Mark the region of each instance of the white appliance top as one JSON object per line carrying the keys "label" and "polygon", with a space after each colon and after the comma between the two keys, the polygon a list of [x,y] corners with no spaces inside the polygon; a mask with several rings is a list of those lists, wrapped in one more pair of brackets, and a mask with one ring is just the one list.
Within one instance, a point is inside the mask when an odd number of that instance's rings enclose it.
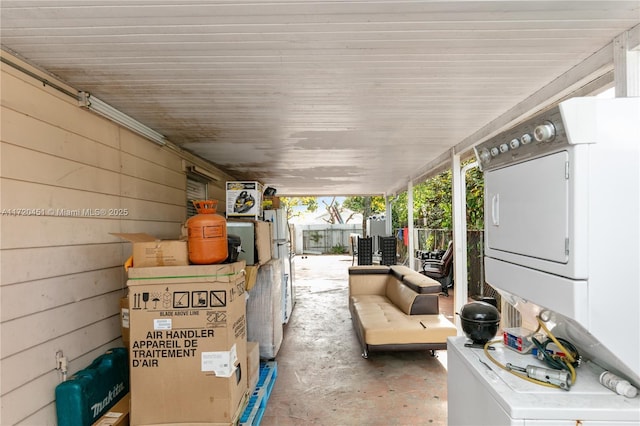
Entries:
{"label": "white appliance top", "polygon": [[[463,346],[469,340],[463,336],[448,338],[448,351],[457,353],[470,368],[475,379],[486,385],[487,390],[505,411],[514,419],[587,420],[640,422],[640,397],[626,398],[607,389],[599,383],[595,374],[585,366],[578,368],[576,382],[569,391],[540,386],[518,378],[497,366],[485,356],[483,349],[468,348]],[[531,355],[521,355],[505,347],[500,343],[493,345],[495,349],[490,354],[504,365],[508,362],[523,367],[529,365],[546,366]],[[448,392],[456,392],[453,388]]]}

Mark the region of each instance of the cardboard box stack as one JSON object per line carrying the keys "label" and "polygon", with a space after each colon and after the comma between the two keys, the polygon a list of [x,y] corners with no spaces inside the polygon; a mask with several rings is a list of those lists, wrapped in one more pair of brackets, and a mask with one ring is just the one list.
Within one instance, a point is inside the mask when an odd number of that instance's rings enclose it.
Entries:
{"label": "cardboard box stack", "polygon": [[227,217],[244,217],[258,219],[262,216],[262,196],[263,188],[262,184],[256,181],[228,181],[226,184],[226,213]]}
{"label": "cardboard box stack", "polygon": [[180,266],[189,264],[188,255],[187,241],[179,240],[160,240],[148,234],[142,233],[113,233],[111,234],[133,243],[133,266],[138,268],[160,266]]}
{"label": "cardboard box stack", "polygon": [[280,198],[276,196],[264,196],[263,199],[262,206],[263,210],[271,210],[280,209]]}
{"label": "cardboard box stack", "polygon": [[[131,425],[213,426],[236,424],[242,413],[250,391],[249,382],[254,387],[259,375],[260,343],[248,345],[247,292],[256,283],[260,265],[268,265],[272,257],[271,223],[260,221],[262,186],[256,182],[234,182],[227,186],[227,206],[236,208],[231,220],[241,222],[252,231],[242,238],[242,250],[251,254],[251,262],[239,257],[236,263],[205,265],[189,265],[188,240],[160,240],[151,235],[140,233],[112,234],[132,243],[132,256],[128,261],[128,295],[120,301],[123,340],[129,351],[130,389],[130,411],[128,419]],[[271,312],[272,297],[268,297],[269,325],[279,316]],[[270,342],[273,336],[269,333],[269,346],[271,353],[278,352]]]}
{"label": "cardboard box stack", "polygon": [[246,298],[244,276],[244,261],[229,264],[136,268],[128,270],[130,337],[131,425],[188,424],[233,424],[242,412],[242,407],[248,392]]}

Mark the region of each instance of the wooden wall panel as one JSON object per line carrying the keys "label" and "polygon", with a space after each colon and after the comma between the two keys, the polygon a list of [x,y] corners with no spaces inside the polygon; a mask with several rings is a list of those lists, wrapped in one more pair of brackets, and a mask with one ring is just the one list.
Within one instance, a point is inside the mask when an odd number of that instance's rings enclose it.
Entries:
{"label": "wooden wall panel", "polygon": [[[55,393],[48,390],[52,388],[55,392],[55,387],[60,381],[60,377],[58,371],[50,371],[3,397],[3,404],[12,408],[11,410],[3,410],[2,415],[1,424],[27,424],[32,425],[55,424],[54,420],[56,415],[55,410]],[[53,409],[51,413],[55,417],[46,420],[46,422],[36,423],[33,418],[29,419],[32,413],[39,411],[43,407],[47,407],[51,405]],[[96,357],[105,352],[108,348],[117,346],[117,340],[102,346],[87,356],[82,359],[83,365],[87,365]]]}
{"label": "wooden wall panel", "polygon": [[[2,255],[0,259],[0,266],[2,273],[2,286],[17,283],[28,281],[68,275],[118,266],[122,266],[124,262],[131,254],[131,249],[128,244],[121,244],[114,238],[113,243],[105,244],[77,245],[70,245],[55,247],[44,247],[25,249],[2,250]],[[124,270],[122,270],[120,281],[124,282]]]}
{"label": "wooden wall panel", "polygon": [[121,179],[121,195],[124,197],[133,198],[151,201],[155,201],[164,203],[185,206],[186,204],[186,182],[183,189],[172,188],[158,183],[144,180],[124,175],[120,175]]}
{"label": "wooden wall panel", "polygon": [[42,121],[104,144],[119,148],[120,142],[118,137],[119,131],[118,125],[98,115],[78,107],[78,102],[70,97],[62,96],[52,88],[44,86],[38,82],[17,72],[8,66],[3,66],[2,73],[0,97],[2,105],[18,112],[28,112],[28,115]]}
{"label": "wooden wall panel", "polygon": [[136,177],[153,182],[160,183],[173,188],[185,190],[185,173],[181,170],[172,169],[152,162],[147,159],[137,157],[127,153],[122,152],[120,157],[122,161],[121,168],[121,172],[126,175]]}
{"label": "wooden wall panel", "polygon": [[121,228],[118,220],[113,220],[97,218],[62,216],[5,216],[2,223],[3,229],[19,230],[19,232],[9,232],[3,233],[1,249],[6,249],[72,245],[93,244],[105,243],[114,241],[110,233],[119,232]]}
{"label": "wooden wall panel", "polygon": [[[124,197],[81,190],[49,186],[44,184],[13,180],[3,179],[1,199],[4,206],[22,206],[34,211],[30,212],[34,216],[69,217],[117,220],[121,219],[138,220],[169,221],[168,222],[184,221],[185,211],[184,203],[180,205]],[[171,192],[180,190],[171,187]],[[89,214],[96,214],[95,218]]]}
{"label": "wooden wall panel", "polygon": [[158,202],[142,200],[133,198],[125,198],[123,197],[120,204],[122,209],[126,209],[127,213],[121,217],[129,221],[135,220],[177,222],[185,222],[186,212],[184,205],[163,204]]}
{"label": "wooden wall panel", "polygon": [[3,373],[1,378],[3,392],[8,392],[18,388],[28,381],[32,381],[39,377],[53,372],[60,373],[51,369],[55,366],[55,353],[62,349],[65,357],[69,360],[68,367],[68,377],[89,365],[94,358],[110,347],[117,347],[122,346],[120,335],[120,319],[116,316],[111,316],[106,320],[83,327],[73,332],[35,346],[3,360]]}
{"label": "wooden wall panel", "polygon": [[119,290],[111,293],[65,305],[13,320],[2,322],[2,330],[0,355],[3,359],[7,357],[62,335],[69,333],[93,323],[104,320],[118,314],[119,300],[122,294]]}
{"label": "wooden wall panel", "polygon": [[3,406],[12,408],[10,409],[3,409],[1,418],[2,424],[13,425],[17,423],[42,407],[44,402],[50,403],[52,399],[55,400],[53,391],[59,382],[56,371],[52,371],[47,374],[25,384],[9,394],[3,396]]}
{"label": "wooden wall panel", "polygon": [[125,286],[121,281],[121,266],[112,268],[49,278],[11,285],[6,285],[0,288],[0,321],[7,321],[34,314],[60,306],[70,304],[125,288]]}
{"label": "wooden wall panel", "polygon": [[208,185],[208,195],[210,199],[218,200],[218,213],[224,214],[226,210],[226,182],[222,182],[222,186],[215,185],[217,184],[212,183]]}
{"label": "wooden wall panel", "polygon": [[159,145],[148,141],[135,134],[135,133],[121,127],[119,136],[121,141],[121,148],[122,152],[126,153],[138,158],[147,160],[162,166],[168,169],[178,171],[182,171],[182,159],[176,155],[167,155],[167,150]]}
{"label": "wooden wall panel", "polygon": [[120,176],[118,172],[104,169],[100,169],[90,165],[54,156],[13,145],[3,143],[2,148],[1,168],[3,177],[12,179],[32,182],[61,187],[70,188],[111,195],[120,195]]}
{"label": "wooden wall panel", "polygon": [[55,369],[55,353],[61,349],[69,362],[68,376],[85,367],[108,348],[122,345],[119,312],[119,299],[126,294],[126,276],[122,265],[131,253],[131,244],[109,234],[113,232],[146,232],[160,238],[177,238],[186,216],[186,178],[183,165],[186,154],[156,144],[93,113],[79,107],[76,101],[3,64],[1,71],[0,198],[0,209],[18,209],[19,213],[0,216],[2,231],[0,265],[2,277],[0,284],[0,366],[2,373],[0,384],[3,403],[0,424],[23,424],[56,425],[54,391],[62,376]]}
{"label": "wooden wall panel", "polygon": [[51,402],[51,403],[43,407],[28,417],[17,423],[16,422],[16,426],[30,426],[34,425],[45,426],[54,426],[58,423],[51,419],[56,419],[56,407],[55,402]]}
{"label": "wooden wall panel", "polygon": [[[90,213],[95,213],[95,209],[115,209],[120,207],[122,198],[114,194],[108,194],[78,189],[61,187],[27,181],[3,179],[1,199],[4,206],[18,206],[35,210],[40,209],[40,212],[30,212],[34,215],[58,217],[79,217],[86,216]],[[105,216],[97,216],[96,219],[118,219],[123,216],[114,211],[110,216],[108,210]]]}
{"label": "wooden wall panel", "polygon": [[130,221],[124,220],[120,222],[121,228],[120,232],[127,233],[143,232],[154,236],[160,239],[178,239],[181,232],[182,222],[173,222],[173,223],[157,221]]}
{"label": "wooden wall panel", "polygon": [[117,147],[109,146],[51,124],[39,120],[31,116],[27,116],[3,106],[0,111],[2,118],[2,140],[5,142],[57,157],[63,158],[85,164],[92,165],[98,168],[119,172],[120,168],[120,153]]}

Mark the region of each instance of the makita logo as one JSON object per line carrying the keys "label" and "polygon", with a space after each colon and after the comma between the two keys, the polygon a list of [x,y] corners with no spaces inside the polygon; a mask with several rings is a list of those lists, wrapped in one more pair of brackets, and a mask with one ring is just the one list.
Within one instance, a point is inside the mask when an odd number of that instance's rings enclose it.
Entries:
{"label": "makita logo", "polygon": [[98,402],[91,406],[91,409],[93,413],[93,418],[98,417],[105,407],[107,407],[111,402],[115,400],[120,393],[125,389],[124,383],[120,383],[115,385],[113,389],[109,391],[108,395],[100,402]]}

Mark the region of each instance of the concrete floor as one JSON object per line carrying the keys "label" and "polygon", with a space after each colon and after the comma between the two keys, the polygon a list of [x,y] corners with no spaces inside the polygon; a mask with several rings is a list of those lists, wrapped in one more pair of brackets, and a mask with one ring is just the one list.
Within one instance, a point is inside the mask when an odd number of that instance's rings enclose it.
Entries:
{"label": "concrete floor", "polygon": [[[276,357],[278,365],[278,376],[262,420],[264,426],[306,425],[447,425],[447,388],[446,351],[438,351],[435,359],[427,352],[372,352],[367,360],[361,358],[361,350],[352,326],[347,303],[348,269],[352,261],[351,256],[296,256],[295,279],[297,302],[289,322],[285,327],[283,343]],[[440,309],[452,320],[453,296],[440,296]]]}

